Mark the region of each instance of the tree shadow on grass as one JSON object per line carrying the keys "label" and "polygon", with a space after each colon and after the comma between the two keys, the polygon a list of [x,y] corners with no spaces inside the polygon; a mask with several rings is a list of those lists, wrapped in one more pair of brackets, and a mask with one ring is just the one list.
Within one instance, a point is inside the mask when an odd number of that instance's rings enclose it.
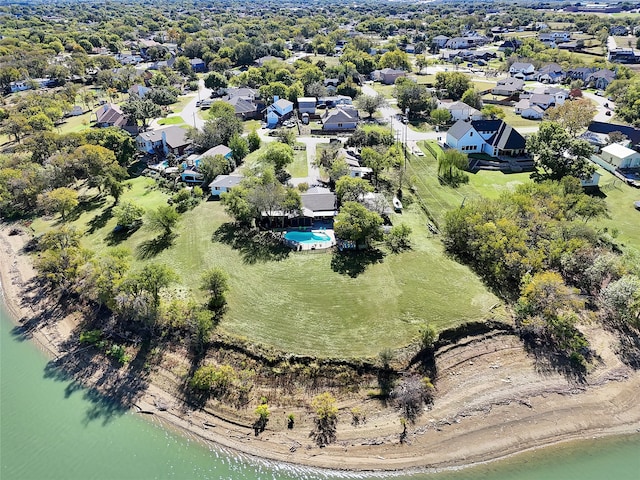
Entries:
{"label": "tree shadow on grass", "polygon": [[225,223],[218,228],[213,234],[212,241],[223,243],[240,252],[243,262],[247,264],[254,264],[259,262],[278,261],[284,260],[291,252],[290,248],[283,244],[279,236],[271,231],[262,231],[239,226],[234,223]]}
{"label": "tree shadow on grass", "polygon": [[55,224],[57,226],[61,225],[68,222],[72,222],[78,219],[83,213],[92,211],[102,207],[105,204],[106,200],[105,198],[99,195],[94,195],[94,196],[85,200],[81,200],[79,204],[71,211],[67,214],[65,219],[59,218]]}
{"label": "tree shadow on grass", "polygon": [[334,272],[349,276],[355,278],[364,272],[369,265],[383,262],[384,254],[381,250],[374,248],[362,251],[343,251],[345,252],[336,251],[333,255],[331,262],[331,267]]}
{"label": "tree shadow on grass", "polygon": [[111,231],[109,233],[105,238],[105,242],[110,246],[115,246],[126,240],[142,226],[142,222],[141,221],[127,228],[122,227],[120,228],[117,227]]}
{"label": "tree shadow on grass", "polygon": [[94,233],[95,231],[104,227],[113,215],[113,204],[104,210],[101,214],[97,215],[90,221],[87,224],[89,228],[87,231],[88,235]]}
{"label": "tree shadow on grass", "polygon": [[161,235],[153,239],[142,242],[136,249],[136,254],[139,259],[149,259],[154,257],[173,245],[174,241],[177,237],[177,234]]}

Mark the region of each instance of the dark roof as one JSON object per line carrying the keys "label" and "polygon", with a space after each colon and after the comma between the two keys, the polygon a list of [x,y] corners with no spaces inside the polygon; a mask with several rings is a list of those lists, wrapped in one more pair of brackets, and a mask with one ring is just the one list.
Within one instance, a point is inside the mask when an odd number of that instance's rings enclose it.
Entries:
{"label": "dark roof", "polygon": [[640,145],[640,129],[628,126],[616,125],[604,122],[592,121],[588,128],[588,131],[601,134],[609,134],[615,131],[618,131],[625,135],[632,143],[634,145]]}
{"label": "dark roof", "polygon": [[100,108],[96,113],[97,124],[108,124],[118,126],[124,126],[127,122],[126,118],[119,106],[115,104],[106,104]]}
{"label": "dark roof", "polygon": [[479,120],[470,122],[474,129],[479,132],[496,132],[501,126],[504,122],[498,119],[492,120]]}
{"label": "dark roof", "polygon": [[244,114],[256,112],[258,108],[254,103],[247,99],[242,97],[232,97],[228,100],[223,100],[227,103],[233,106],[236,114]]}
{"label": "dark roof", "polygon": [[335,210],[337,207],[337,196],[333,193],[305,193],[300,195],[303,207],[314,212]]}
{"label": "dark roof", "polygon": [[497,132],[488,142],[492,145],[498,147],[499,150],[517,150],[524,149],[526,145],[526,141],[522,135],[509,125],[500,120],[501,124],[502,124]]}

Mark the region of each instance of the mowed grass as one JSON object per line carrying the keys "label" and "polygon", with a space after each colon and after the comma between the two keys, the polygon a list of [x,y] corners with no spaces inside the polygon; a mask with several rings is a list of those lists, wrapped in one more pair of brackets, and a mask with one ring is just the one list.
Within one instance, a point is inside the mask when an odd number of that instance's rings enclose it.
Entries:
{"label": "mowed grass", "polygon": [[[427,321],[440,329],[497,315],[491,308],[500,303],[470,270],[445,256],[439,241],[428,232],[424,216],[417,204],[409,205],[402,216],[395,216],[394,222],[402,221],[413,228],[413,249],[405,253],[383,255],[358,275],[342,274],[332,253],[303,254],[286,251],[280,260],[261,260],[250,247],[240,250],[216,239],[215,232],[230,221],[219,202],[207,201],[182,216],[174,244],[152,259],[142,260],[135,257],[138,245],[157,236],[143,226],[121,243],[134,253],[134,268],[139,268],[144,262],[155,261],[171,266],[180,276],[179,291],[188,290],[202,299],[197,287],[203,270],[216,266],[223,268],[230,275],[229,309],[218,328],[252,342],[272,346],[292,353],[339,357],[374,357],[384,349],[404,346],[416,336],[422,324]],[[109,197],[106,202],[94,204],[92,210],[86,210],[70,222],[87,233],[81,238],[84,245],[99,253],[110,246],[110,234],[116,222],[108,212],[113,200]],[[123,199],[132,199],[149,209],[165,203],[168,196],[150,187],[154,182],[146,177],[131,180],[132,188],[124,193]],[[38,220],[32,225],[38,234],[60,224],[57,217],[51,220]]]}
{"label": "mowed grass", "polygon": [[185,124],[185,123],[184,119],[180,116],[172,116],[170,117],[163,118],[159,120],[158,119],[158,124],[161,125],[181,125]]}
{"label": "mowed grass", "polygon": [[308,169],[307,154],[306,150],[294,150],[294,160],[292,164],[287,167],[287,170],[292,177],[293,178],[300,178],[308,176]]}

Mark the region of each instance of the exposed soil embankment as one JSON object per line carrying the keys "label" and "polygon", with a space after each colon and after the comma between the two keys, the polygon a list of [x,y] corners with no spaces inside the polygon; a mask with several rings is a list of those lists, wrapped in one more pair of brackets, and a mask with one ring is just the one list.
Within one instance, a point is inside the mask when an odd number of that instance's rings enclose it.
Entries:
{"label": "exposed soil embankment", "polygon": [[[443,335],[434,356],[427,359],[405,352],[406,362],[415,369],[425,362],[436,372],[434,404],[407,426],[406,443],[400,443],[401,425],[399,411],[368,394],[379,388],[374,380],[377,366],[374,362],[333,361],[326,364],[332,368],[344,367],[362,373],[361,383],[353,391],[343,388],[336,391],[340,404],[335,444],[318,448],[309,435],[313,425],[313,416],[307,407],[310,398],[323,389],[322,385],[304,387],[294,383],[265,390],[269,398],[271,415],[265,431],[256,437],[253,428],[255,402],[238,409],[212,399],[197,407],[184,401],[183,387],[189,364],[180,351],[167,352],[144,377],[137,377],[129,367],[119,368],[89,349],[82,350],[74,340],[77,317],[57,316],[52,299],[37,298],[37,289],[31,288],[34,272],[29,259],[21,250],[29,235],[9,235],[9,227],[0,230],[0,273],[6,304],[12,316],[24,326],[23,333],[35,340],[53,357],[48,373],[77,378],[143,413],[150,414],[197,437],[259,457],[319,467],[356,470],[393,470],[414,467],[444,467],[468,465],[567,440],[640,431],[640,403],[636,400],[640,387],[640,372],[627,367],[615,353],[617,342],[615,335],[593,325],[583,330],[597,354],[596,363],[584,378],[576,378],[560,372],[547,359],[531,355],[508,326],[479,323]],[[314,363],[314,358],[288,357],[291,362]],[[295,414],[294,428],[287,428],[288,413]],[[228,355],[243,355],[242,348],[234,346]],[[359,423],[353,422],[353,407],[361,413]],[[283,359],[273,357],[273,366]]]}

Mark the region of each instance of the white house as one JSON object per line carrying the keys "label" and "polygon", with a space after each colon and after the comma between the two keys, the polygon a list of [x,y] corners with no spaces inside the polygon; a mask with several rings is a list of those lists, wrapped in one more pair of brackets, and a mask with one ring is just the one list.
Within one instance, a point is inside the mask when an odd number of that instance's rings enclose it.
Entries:
{"label": "white house", "polygon": [[531,106],[535,105],[539,107],[544,110],[546,110],[551,107],[555,105],[555,98],[553,95],[545,94],[533,93],[529,98],[529,103]]}
{"label": "white house", "polygon": [[444,101],[439,103],[439,109],[445,109],[450,112],[452,121],[465,120],[481,120],[483,117],[481,112],[473,107],[470,106],[465,103],[460,101],[452,102],[448,102]]}
{"label": "white house", "polygon": [[534,79],[535,73],[535,68],[533,64],[530,63],[514,62],[509,69],[509,75],[513,77],[522,79],[523,80],[530,80]]}
{"label": "white house", "polygon": [[504,156],[521,156],[525,154],[525,140],[521,134],[501,120],[490,120],[470,121],[459,120],[449,130],[446,135],[446,142],[448,146],[464,153],[484,153],[493,157]]}
{"label": "white house", "polygon": [[600,173],[596,171],[592,174],[590,178],[586,179],[582,179],[580,180],[582,188],[583,187],[596,187],[599,185],[599,181],[601,177]]}
{"label": "white house", "polygon": [[614,166],[618,169],[640,168],[640,153],[616,143],[614,143],[603,148],[601,152],[600,157],[608,163]]}
{"label": "white house", "polygon": [[183,154],[187,147],[191,145],[191,141],[187,137],[187,130],[174,125],[156,130],[144,132],[140,133],[136,138],[136,144],[139,151],[151,154],[165,155],[172,153],[178,156]]}
{"label": "white house", "polygon": [[237,175],[218,175],[209,185],[210,190],[212,196],[219,196],[223,193],[229,192],[232,188],[238,186],[244,177]]}
{"label": "white house", "polygon": [[439,36],[435,36],[432,40],[432,45],[433,45],[439,48],[443,48],[446,44],[449,39],[450,38],[444,35],[437,35]]}
{"label": "white house", "polygon": [[533,106],[529,106],[521,110],[520,114],[521,114],[522,118],[536,120],[541,120],[544,116],[544,110],[534,104]]}

